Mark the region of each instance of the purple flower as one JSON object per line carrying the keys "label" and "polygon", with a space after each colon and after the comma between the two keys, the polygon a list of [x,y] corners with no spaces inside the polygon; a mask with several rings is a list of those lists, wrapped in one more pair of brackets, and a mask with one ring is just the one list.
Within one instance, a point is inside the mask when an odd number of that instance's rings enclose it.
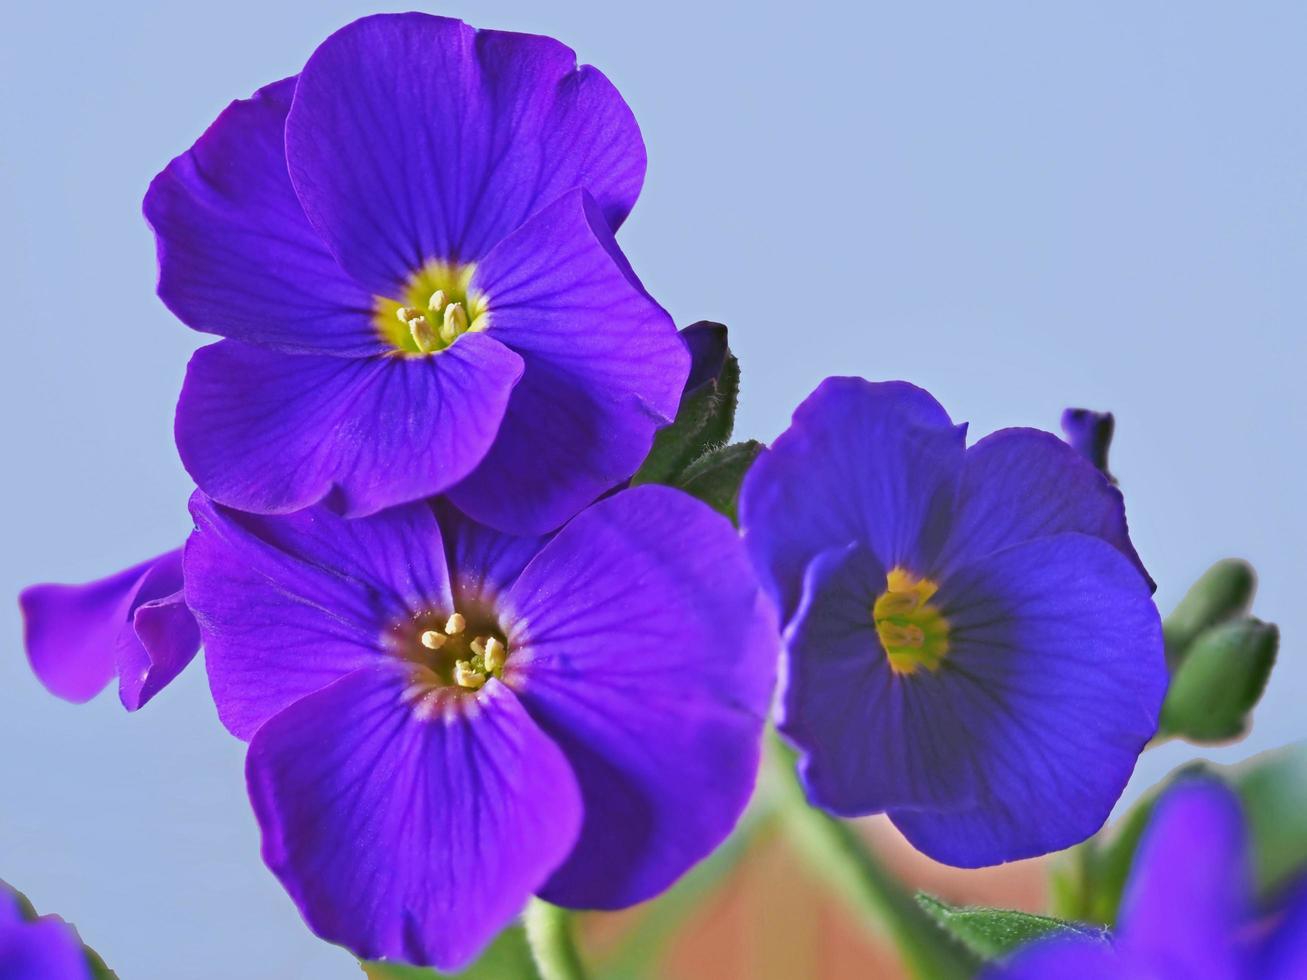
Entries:
{"label": "purple flower", "polygon": [[33,671],[49,691],[77,704],[92,699],[117,675],[121,702],[130,712],[140,708],[180,673],[194,657],[199,647],[199,630],[183,599],[182,552],[178,549],[86,585],[39,584],[22,591],[19,600],[24,622],[25,644]]}
{"label": "purple flower", "polygon": [[787,667],[778,727],[801,750],[800,773],[812,802],[839,815],[885,812],[917,848],[950,865],[981,866],[1061,849],[1088,836],[1102,824],[1156,726],[1167,679],[1158,614],[1151,600],[1151,586],[1128,539],[1121,494],[1074,451],[1048,432],[1004,429],[967,448],[964,432],[929,394],[908,384],[835,377],[823,383],[795,413],[792,425],[754,465],[743,486],[740,514],[747,546],[786,623]]}
{"label": "purple flower", "polygon": [[632,474],[648,450],[655,430],[674,416],[690,360],[670,318],[647,294],[612,238],[637,198],[646,163],[634,117],[608,79],[551,38],[472,29],[458,21],[418,14],[364,17],[325,40],[300,73],[231,105],[191,148],[154,179],[144,209],[158,239],[160,298],[189,326],[228,338],[193,355],[178,407],[175,435],[183,462],[202,490],[225,505],[260,513],[287,513],[321,501],[353,517],[444,491],[476,520],[521,534],[547,531]]}
{"label": "purple flower", "polygon": [[563,906],[615,909],[657,894],[728,835],[752,791],[777,650],[776,624],[731,524],[695,500],[666,487],[647,486],[618,492],[585,510],[552,537],[510,537],[466,519],[444,504],[417,503],[349,521],[322,507],[287,516],[255,516],[227,509],[198,494],[191,504],[197,527],[185,550],[187,595],[203,634],[212,690],[222,721],[249,746],[246,774],[267,861],[316,933],[366,958],[388,957],[452,970],[472,958],[534,893]]}
{"label": "purple flower", "polygon": [[75,929],[61,918],[53,915],[34,917],[25,914],[25,909],[17,894],[4,882],[0,880],[0,980],[91,980],[92,974],[85,949]]}
{"label": "purple flower", "polygon": [[1096,980],[1109,977],[1127,980],[1300,980],[1307,975],[1307,889],[1301,888],[1271,923],[1258,922],[1251,897],[1251,857],[1237,797],[1223,785],[1213,779],[1189,777],[1178,782],[1160,800],[1139,847],[1123,899],[1112,943],[1063,937],[1039,941],[1016,953],[1007,963],[990,968],[984,976],[993,980]]}

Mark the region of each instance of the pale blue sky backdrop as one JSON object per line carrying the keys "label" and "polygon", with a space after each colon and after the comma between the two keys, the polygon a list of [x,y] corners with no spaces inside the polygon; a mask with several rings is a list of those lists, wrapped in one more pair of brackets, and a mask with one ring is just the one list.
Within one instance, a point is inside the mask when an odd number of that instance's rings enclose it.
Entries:
{"label": "pale blue sky backdrop", "polygon": [[[1228,760],[1307,734],[1304,581],[1307,400],[1305,177],[1307,173],[1307,6],[1295,3],[762,3],[463,0],[429,8],[486,26],[556,35],[610,75],[634,108],[649,147],[648,183],[620,239],[650,290],[683,325],[701,317],[727,321],[745,372],[739,434],[771,439],[821,378],[841,372],[926,385],[978,435],[1009,424],[1052,427],[1070,404],[1117,412],[1113,465],[1126,492],[1136,544],[1157,579],[1164,610],[1214,558],[1246,555],[1263,574],[1257,613],[1283,625],[1283,658],[1250,740],[1211,755]],[[350,957],[313,939],[261,861],[242,785],[242,746],[220,728],[198,669],[133,717],[109,693],[81,708],[48,697],[25,666],[14,594],[33,580],[87,580],[181,543],[189,483],[172,450],[171,415],[188,352],[201,342],[155,300],[153,242],[138,209],[149,180],[233,99],[295,71],[329,31],[378,7],[342,0],[123,3],[10,4],[0,34],[0,280],[8,311],[0,369],[0,408],[8,465],[0,490],[0,722],[0,875],[75,923],[124,978],[355,977]],[[1145,759],[1132,793],[1195,751],[1174,745]]]}

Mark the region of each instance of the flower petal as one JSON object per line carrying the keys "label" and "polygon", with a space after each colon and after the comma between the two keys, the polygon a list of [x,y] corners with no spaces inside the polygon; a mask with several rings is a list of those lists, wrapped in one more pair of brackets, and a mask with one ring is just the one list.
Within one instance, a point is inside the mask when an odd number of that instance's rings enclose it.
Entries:
{"label": "flower petal", "polygon": [[963,460],[966,426],[954,426],[944,410],[928,392],[903,382],[871,383],[858,378],[827,378],[794,413],[791,427],[760,455],[743,482],[739,520],[754,563],[780,609],[782,622],[789,622],[799,602],[806,566],[819,552],[856,541],[865,545],[885,568],[901,566],[920,575],[928,569],[943,542]]}
{"label": "flower petal", "polygon": [[448,562],[456,604],[495,606],[500,595],[507,591],[526,566],[548,540],[548,536],[516,536],[505,534],[473,521],[442,498],[434,504],[445,541]]}
{"label": "flower petal", "polygon": [[358,671],[288,707],[260,729],[250,744],[246,770],[251,798],[263,834],[263,855],[317,934],[366,959],[387,957],[450,971],[464,966],[505,926],[570,850],[582,818],[576,781],[563,755],[539,729],[508,689],[494,679],[475,696],[451,694],[440,704],[406,701],[407,673],[393,666]]}
{"label": "flower petal", "polygon": [[261,724],[288,705],[355,670],[392,657],[387,644],[390,627],[432,607],[450,613],[453,608],[440,531],[432,511],[425,503],[398,507],[367,518],[347,520],[321,507],[281,517],[263,517],[226,509],[197,492],[190,504],[196,527],[185,548],[186,594],[203,634],[210,683],[221,721],[238,737],[248,739]]}
{"label": "flower petal", "polygon": [[1089,939],[1071,939],[1059,937],[1037,941],[1019,950],[1010,959],[988,966],[980,975],[981,980],[1109,980],[1166,980],[1140,970],[1123,957],[1110,944]]}
{"label": "flower petal", "polygon": [[974,800],[976,779],[969,755],[959,744],[958,733],[939,721],[953,716],[942,701],[957,694],[936,684],[934,675],[898,677],[892,671],[872,619],[872,608],[886,581],[886,570],[866,549],[853,545],[824,551],[809,566],[802,600],[786,636],[785,686],[778,729],[801,750],[799,773],[812,804],[845,817],[877,813],[895,806],[959,806]]}
{"label": "flower petal", "polygon": [[752,792],[759,758],[760,738],[774,680],[777,640],[774,620],[730,523],[694,499],[668,488],[649,485],[623,491],[586,509],[541,550],[500,604],[508,630],[509,659],[504,677],[542,728],[560,745],[576,772],[584,801],[585,821],[575,851],[540,893],[549,901],[573,907],[615,908],[642,901],[665,887],[728,836]]}
{"label": "flower petal", "polygon": [[1129,538],[1122,495],[1097,469],[1072,448],[1052,434],[1034,429],[1008,428],[989,435],[967,450],[952,531],[938,563],[940,577],[947,577],[947,571],[973,562],[992,552],[1031,539],[1066,532],[1077,532],[1101,538],[1125,555],[1154,588]]}
{"label": "flower petal", "polygon": [[1251,868],[1240,806],[1232,791],[1214,779],[1188,778],[1171,787],[1157,803],[1136,855],[1119,914],[1118,944],[1134,960],[1149,967],[1151,976],[1237,979],[1245,975],[1242,954],[1235,941],[1251,902]]}
{"label": "flower petal", "polygon": [[[184,604],[177,606],[177,594],[182,585],[181,552],[179,548],[98,581],[82,585],[36,584],[20,594],[27,652],[34,672],[51,693],[78,704],[92,699],[116,673],[120,674],[120,697],[129,712],[142,706],[187,666],[199,648],[198,630]],[[154,611],[166,605],[168,612]]]}
{"label": "flower petal", "polygon": [[988,556],[943,580],[934,601],[950,625],[949,651],[939,671],[925,679],[940,690],[936,723],[950,727],[959,752],[973,757],[979,791],[975,807],[963,810],[890,810],[890,817],[918,849],[945,863],[971,868],[1055,851],[1081,841],[1100,828],[1124,787],[1143,747],[1153,735],[1167,682],[1159,617],[1146,586],[1133,565],[1115,549],[1097,538],[1070,533],[1032,540]]}
{"label": "flower petal", "polygon": [[456,505],[479,521],[517,534],[534,534],[553,529],[608,490],[630,477],[650,450],[656,428],[674,419],[689,367],[690,356],[670,317],[646,294],[617,247],[596,203],[580,191],[565,194],[494,249],[479,266],[471,285],[485,294],[490,311],[487,333],[523,356],[526,366],[521,383],[515,389],[497,440],[479,468],[449,494]]}
{"label": "flower petal", "polygon": [[287,513],[322,501],[350,516],[358,516],[441,492],[476,467],[493,441],[523,364],[520,357],[484,334],[466,334],[444,352],[426,357],[341,358],[321,355],[290,355],[227,340],[199,350],[192,357],[177,410],[176,440],[183,463],[201,489],[224,504],[258,513]]}
{"label": "flower petal", "polygon": [[60,917],[51,915],[42,917],[15,927],[0,931],[0,977],[4,980],[92,980],[92,975],[83,946],[75,929]]}
{"label": "flower petal", "polygon": [[336,32],[315,51],[301,74],[287,126],[287,155],[291,176],[307,214],[344,267],[376,293],[392,296],[405,280],[430,260],[475,262],[539,208],[569,189],[584,187],[594,195],[612,228],[621,223],[637,197],[645,169],[644,147],[633,116],[611,83],[593,67],[577,68],[574,52],[550,38],[491,31],[477,32],[459,21],[413,13],[365,17]]}
{"label": "flower petal", "polygon": [[1271,935],[1260,949],[1254,975],[1262,980],[1300,980],[1307,975],[1307,881],[1300,880],[1289,899],[1287,910]]}
{"label": "flower petal", "polygon": [[158,291],[161,299],[184,323],[198,330],[295,351],[321,351],[358,355],[377,352],[385,348],[372,323],[374,297],[345,274],[306,218],[291,185],[285,158],[285,122],[297,81],[291,77],[262,88],[250,99],[233,102],[188,151],[172,161],[153,181],[145,197],[144,212],[156,235],[160,273]]}

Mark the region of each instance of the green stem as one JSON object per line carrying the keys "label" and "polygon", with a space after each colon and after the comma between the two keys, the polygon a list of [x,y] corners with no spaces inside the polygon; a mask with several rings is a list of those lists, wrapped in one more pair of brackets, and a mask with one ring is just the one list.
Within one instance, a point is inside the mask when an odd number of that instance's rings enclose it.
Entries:
{"label": "green stem", "polygon": [[524,918],[527,940],[541,980],[586,980],[586,973],[574,940],[570,912],[537,898],[533,898],[527,908]]}
{"label": "green stem", "polygon": [[917,904],[913,896],[875,858],[850,825],[810,805],[794,773],[795,756],[792,750],[773,734],[767,755],[775,777],[775,790],[778,815],[791,831],[793,840],[804,850],[812,868],[849,901],[862,921],[871,928],[879,921],[891,935],[910,973],[921,980],[960,980],[974,975],[976,963],[957,947]]}

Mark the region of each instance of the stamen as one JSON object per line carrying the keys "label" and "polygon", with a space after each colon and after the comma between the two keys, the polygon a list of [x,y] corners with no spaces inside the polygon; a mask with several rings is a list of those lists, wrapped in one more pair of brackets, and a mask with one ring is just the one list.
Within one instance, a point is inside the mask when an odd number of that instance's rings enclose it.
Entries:
{"label": "stamen", "polygon": [[434,330],[424,316],[419,315],[408,321],[410,334],[419,351],[426,353],[430,353],[436,348],[438,341]]}
{"label": "stamen", "polygon": [[443,320],[440,333],[443,340],[448,344],[452,343],[457,337],[467,330],[468,324],[467,314],[461,303],[454,302],[445,306]]}
{"label": "stamen", "polygon": [[455,682],[460,686],[471,689],[479,689],[485,684],[486,678],[484,674],[478,671],[467,661],[458,661],[455,665],[453,675]]}
{"label": "stamen", "polygon": [[439,313],[444,307],[446,302],[445,291],[437,289],[431,296],[428,302],[428,310]]}
{"label": "stamen", "polygon": [[901,625],[885,621],[877,622],[877,627],[884,642],[891,647],[911,647],[918,648],[924,645],[925,638],[924,632],[920,627],[911,624]]}
{"label": "stamen", "polygon": [[435,650],[441,648],[446,642],[446,636],[439,632],[434,630],[425,630],[420,637],[420,641],[425,648]]}
{"label": "stamen", "polygon": [[478,657],[484,657],[485,651],[485,637],[475,637],[469,645],[472,652]]}
{"label": "stamen", "polygon": [[423,311],[418,308],[401,306],[396,311],[396,316],[401,323],[407,324],[413,319],[422,315]]}
{"label": "stamen", "polygon": [[880,597],[878,611],[881,616],[896,616],[905,615],[915,610],[920,604],[921,597],[917,591],[889,591]]}
{"label": "stamen", "polygon": [[485,642],[484,646],[483,661],[488,671],[497,672],[503,667],[506,659],[506,648],[500,640],[494,637],[488,637]]}
{"label": "stamen", "polygon": [[444,628],[446,634],[452,636],[457,635],[462,633],[466,627],[466,620],[462,614],[455,612],[447,620]]}

